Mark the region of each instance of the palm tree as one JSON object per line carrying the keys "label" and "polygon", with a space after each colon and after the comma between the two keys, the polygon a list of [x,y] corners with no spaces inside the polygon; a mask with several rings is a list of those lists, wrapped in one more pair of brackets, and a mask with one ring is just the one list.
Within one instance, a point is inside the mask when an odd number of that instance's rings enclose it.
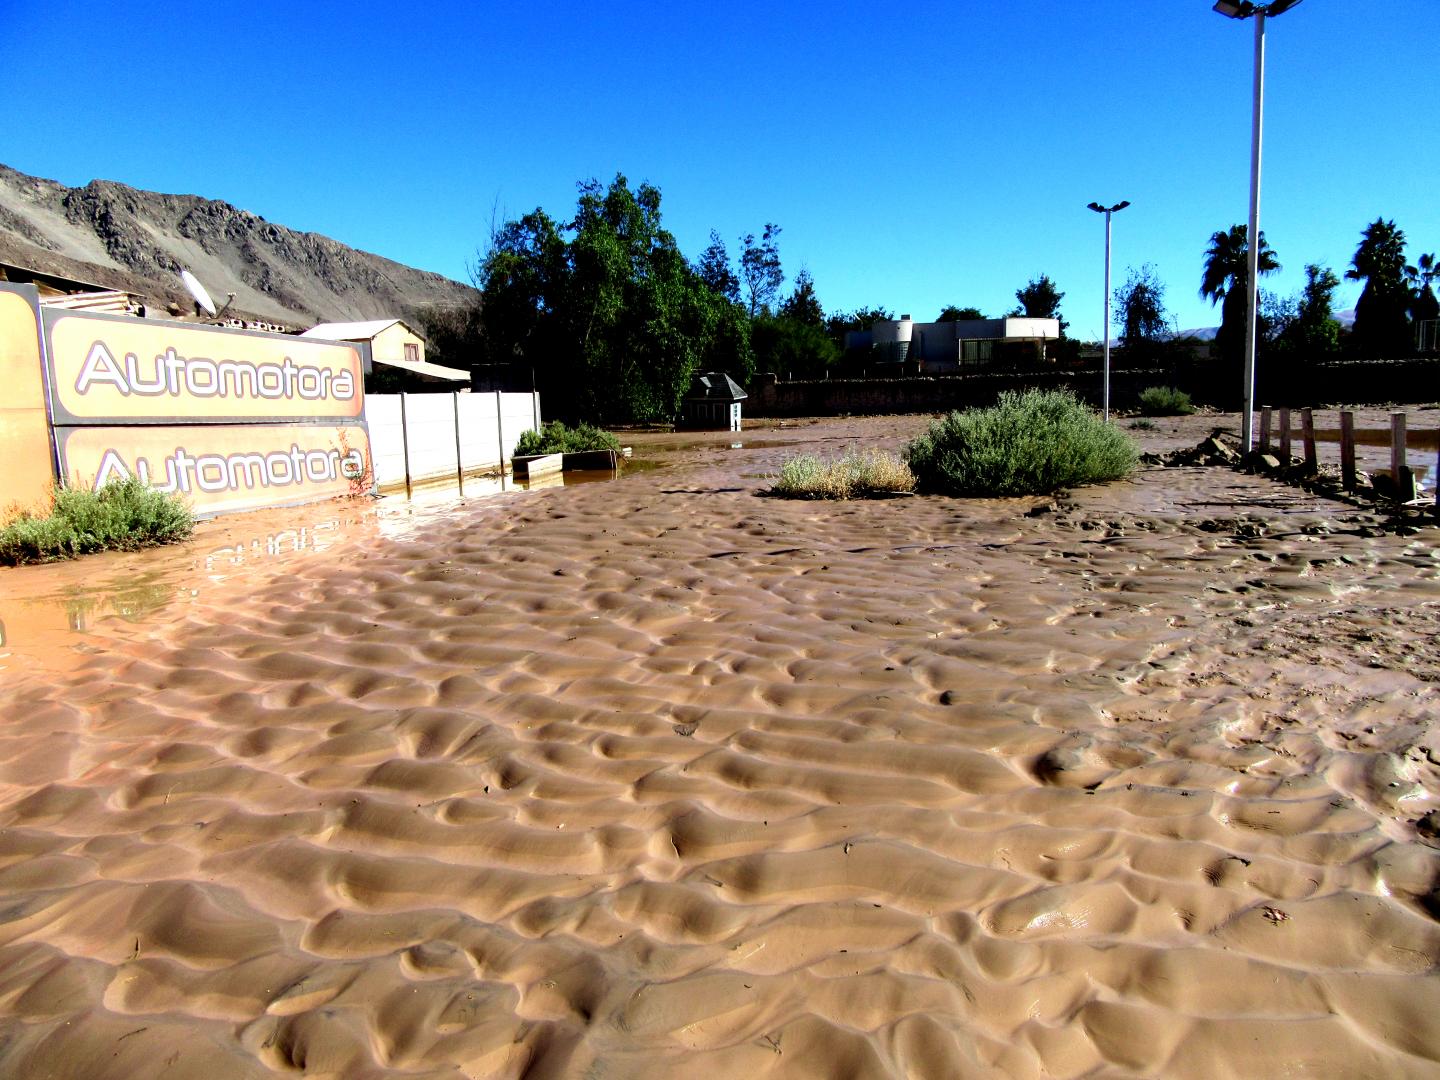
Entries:
{"label": "palm tree", "polygon": [[1366,281],[1355,310],[1354,339],[1361,349],[1373,356],[1400,355],[1410,350],[1411,338],[1407,311],[1411,304],[1411,292],[1408,282],[1419,274],[1415,267],[1407,266],[1404,253],[1405,235],[1393,222],[1378,218],[1362,232],[1362,240],[1352,261],[1352,268],[1344,273],[1347,280]]}
{"label": "palm tree", "polygon": [[[1215,304],[1222,302],[1222,324],[1216,336],[1216,343],[1222,357],[1228,360],[1237,360],[1243,356],[1246,314],[1248,305],[1248,226],[1235,224],[1227,231],[1217,231],[1212,236],[1206,253],[1200,295]],[[1260,274],[1272,273],[1281,268],[1274,252],[1267,243],[1262,229],[1259,235],[1258,269]]]}
{"label": "palm tree", "polygon": [[1440,320],[1440,300],[1436,296],[1432,285],[1440,274],[1440,267],[1433,252],[1418,256],[1412,286],[1412,295],[1409,312],[1416,323]]}

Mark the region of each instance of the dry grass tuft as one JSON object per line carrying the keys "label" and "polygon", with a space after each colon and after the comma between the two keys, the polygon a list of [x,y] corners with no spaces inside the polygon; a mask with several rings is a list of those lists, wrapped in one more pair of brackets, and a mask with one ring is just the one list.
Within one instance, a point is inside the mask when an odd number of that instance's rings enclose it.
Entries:
{"label": "dry grass tuft", "polygon": [[812,455],[800,455],[785,462],[769,493],[780,497],[810,499],[845,499],[913,492],[916,485],[915,475],[897,455],[871,448],[861,451],[849,450],[839,460],[825,460]]}

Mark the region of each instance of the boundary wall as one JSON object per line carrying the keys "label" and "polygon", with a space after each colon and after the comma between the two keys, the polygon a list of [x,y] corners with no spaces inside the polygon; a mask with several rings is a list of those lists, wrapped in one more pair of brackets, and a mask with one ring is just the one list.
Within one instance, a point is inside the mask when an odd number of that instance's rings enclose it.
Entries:
{"label": "boundary wall", "polygon": [[375,480],[380,491],[408,490],[419,484],[454,481],[470,475],[504,472],[523,431],[540,428],[541,420],[538,393],[495,393],[431,393],[370,395],[366,405],[373,447]]}

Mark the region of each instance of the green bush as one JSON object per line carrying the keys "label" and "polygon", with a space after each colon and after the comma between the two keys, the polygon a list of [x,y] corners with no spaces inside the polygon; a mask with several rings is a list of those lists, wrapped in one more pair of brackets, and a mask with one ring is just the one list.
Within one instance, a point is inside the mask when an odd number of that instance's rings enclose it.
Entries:
{"label": "green bush", "polygon": [[785,462],[769,493],[786,498],[839,499],[914,491],[916,477],[897,456],[874,449],[864,451],[849,451],[837,461],[824,461],[812,455],[800,455]]}
{"label": "green bush", "polygon": [[1192,414],[1195,410],[1188,394],[1175,388],[1163,386],[1155,386],[1144,389],[1139,396],[1141,414],[1145,416],[1179,416]]}
{"label": "green bush", "polygon": [[1058,489],[1119,478],[1127,474],[1138,461],[1137,449],[1130,437],[1102,420],[1067,391],[1002,392],[997,406],[957,412],[935,421],[906,447],[906,458],[922,492],[959,495],[1006,496],[1049,493]]}
{"label": "green bush", "polygon": [[194,515],[178,495],[157,492],[135,478],[109,481],[98,490],[56,487],[51,510],[45,517],[24,513],[0,530],[0,563],[11,565],[57,560],[105,550],[132,550],[186,539],[193,533]]}
{"label": "green bush", "polygon": [[515,456],[561,453],[573,453],[597,450],[620,450],[620,442],[613,434],[583,423],[573,428],[567,428],[563,422],[557,420],[543,424],[541,433],[529,429],[521,435],[515,450]]}

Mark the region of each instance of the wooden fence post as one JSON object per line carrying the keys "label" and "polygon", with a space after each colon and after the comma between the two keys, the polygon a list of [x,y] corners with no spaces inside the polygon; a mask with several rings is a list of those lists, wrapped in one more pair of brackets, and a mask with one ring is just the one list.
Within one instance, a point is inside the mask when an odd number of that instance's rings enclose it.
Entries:
{"label": "wooden fence post", "polygon": [[1415,487],[1414,478],[1407,464],[1406,443],[1406,414],[1402,411],[1392,411],[1391,416],[1391,473],[1396,502],[1407,502],[1415,498]]}
{"label": "wooden fence post", "polygon": [[1259,442],[1259,449],[1262,454],[1269,453],[1271,446],[1272,410],[1269,405],[1261,407]]}
{"label": "wooden fence post", "polygon": [[1282,467],[1288,468],[1291,463],[1291,434],[1290,411],[1289,407],[1281,407],[1278,411],[1279,435],[1279,455]]}
{"label": "wooden fence post", "polygon": [[1307,475],[1315,475],[1318,471],[1318,459],[1313,418],[1313,410],[1307,406],[1301,412],[1304,461]]}
{"label": "wooden fence post", "polygon": [[1356,461],[1354,427],[1354,412],[1350,410],[1340,410],[1340,442],[1342,485],[1345,491],[1353,491],[1357,486]]}

